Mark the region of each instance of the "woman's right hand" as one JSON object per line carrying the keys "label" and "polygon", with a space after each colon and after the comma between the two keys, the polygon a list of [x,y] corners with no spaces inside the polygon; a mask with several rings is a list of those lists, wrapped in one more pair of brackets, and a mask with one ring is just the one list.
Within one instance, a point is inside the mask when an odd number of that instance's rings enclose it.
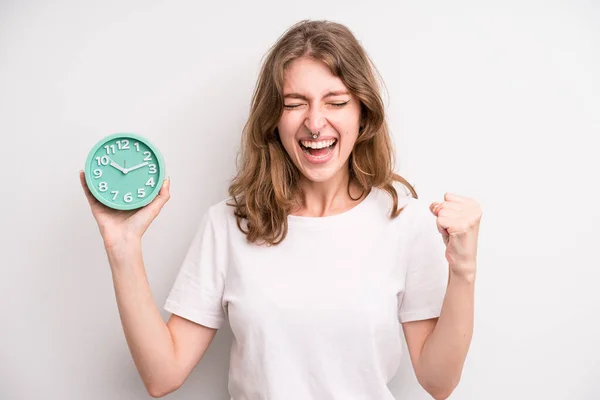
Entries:
{"label": "woman's right hand", "polygon": [[169,200],[170,196],[169,188],[170,184],[170,179],[165,179],[158,195],[151,203],[139,209],[125,211],[112,209],[99,202],[91,193],[85,180],[85,175],[84,171],[80,171],[80,182],[90,206],[93,215],[97,223],[104,242],[105,249],[110,249],[134,241],[140,241],[145,232],[155,218],[157,217],[165,203]]}

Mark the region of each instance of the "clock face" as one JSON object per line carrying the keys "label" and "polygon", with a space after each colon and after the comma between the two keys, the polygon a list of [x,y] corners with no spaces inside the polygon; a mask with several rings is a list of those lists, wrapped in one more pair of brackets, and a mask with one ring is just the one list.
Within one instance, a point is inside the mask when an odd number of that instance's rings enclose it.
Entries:
{"label": "clock face", "polygon": [[164,176],[164,164],[161,156],[157,149],[146,139],[134,134],[115,134],[107,137],[96,144],[89,153],[86,165],[86,180],[92,194],[102,203],[112,208],[123,210],[129,210],[145,206],[155,198],[161,187]]}

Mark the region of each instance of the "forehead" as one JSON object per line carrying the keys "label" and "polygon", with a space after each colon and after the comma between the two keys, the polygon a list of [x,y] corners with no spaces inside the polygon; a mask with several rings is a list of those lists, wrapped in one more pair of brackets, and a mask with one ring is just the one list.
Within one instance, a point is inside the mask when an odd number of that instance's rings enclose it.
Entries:
{"label": "forehead", "polygon": [[288,65],[284,72],[284,95],[291,92],[295,92],[314,95],[322,95],[328,92],[335,91],[341,91],[348,90],[339,77],[333,74],[327,65],[321,61],[306,57],[302,57],[294,60]]}

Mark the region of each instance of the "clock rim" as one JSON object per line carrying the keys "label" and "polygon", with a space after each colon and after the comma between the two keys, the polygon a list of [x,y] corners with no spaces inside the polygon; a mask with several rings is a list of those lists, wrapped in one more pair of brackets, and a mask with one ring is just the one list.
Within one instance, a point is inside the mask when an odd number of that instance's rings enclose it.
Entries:
{"label": "clock rim", "polygon": [[[86,160],[85,169],[85,177],[86,183],[90,191],[99,202],[110,208],[124,211],[142,208],[152,202],[159,192],[165,177],[165,163],[161,153],[156,145],[147,138],[139,134],[128,132],[118,132],[106,136],[96,142],[89,152]],[[94,160],[94,156],[97,150],[108,141],[114,140],[118,138],[133,139],[141,142],[149,148],[156,156],[159,172],[158,182],[160,183],[160,187],[142,200],[133,204],[118,204],[106,199],[98,192],[93,183],[90,175],[91,165]]]}

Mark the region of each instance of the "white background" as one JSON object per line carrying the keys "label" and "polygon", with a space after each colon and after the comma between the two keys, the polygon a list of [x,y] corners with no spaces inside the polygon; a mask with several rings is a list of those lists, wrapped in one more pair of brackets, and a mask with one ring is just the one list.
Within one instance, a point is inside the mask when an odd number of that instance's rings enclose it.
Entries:
{"label": "white background", "polygon": [[[599,234],[600,34],[600,4],[595,1],[411,1],[389,2],[265,1],[261,2],[71,1],[48,2],[0,1],[1,268],[0,283],[0,399],[142,399],[148,397],[130,356],[121,327],[109,269],[100,236],[79,185],[78,174],[91,147],[102,137],[115,132],[136,132],[151,139],[163,153],[172,182],[172,198],[144,237],[144,258],[153,295],[161,310],[203,210],[225,197],[229,179],[233,176],[240,136],[262,57],[287,27],[303,18],[327,19],[346,24],[365,47],[387,83],[386,108],[398,155],[398,172],[414,184],[421,198],[438,201],[448,191],[477,199],[483,208],[478,264],[475,333],[461,382],[451,400],[555,399],[600,399]],[[174,399],[227,399],[226,384],[231,333],[227,327],[220,331],[203,359],[180,390],[167,397]],[[425,399],[429,397],[417,384],[406,352],[402,369],[390,385],[398,399]]]}

